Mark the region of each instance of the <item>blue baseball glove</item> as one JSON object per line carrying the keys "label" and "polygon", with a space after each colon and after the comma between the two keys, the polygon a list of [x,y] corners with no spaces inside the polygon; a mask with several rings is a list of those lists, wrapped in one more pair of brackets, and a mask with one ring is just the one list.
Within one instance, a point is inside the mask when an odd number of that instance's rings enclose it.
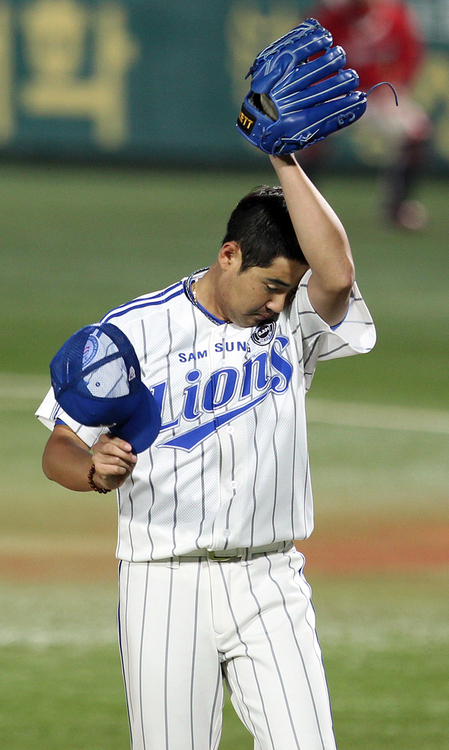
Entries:
{"label": "blue baseball glove", "polygon": [[365,111],[367,100],[366,94],[355,90],[360,82],[355,70],[343,69],[346,62],[346,55],[341,46],[332,47],[333,41],[331,34],[314,19],[310,18],[263,50],[256,58],[247,76],[252,75],[251,89],[245,98],[237,122],[237,127],[247,140],[264,152],[273,155],[290,154],[323,139],[333,132],[343,128],[359,119]]}

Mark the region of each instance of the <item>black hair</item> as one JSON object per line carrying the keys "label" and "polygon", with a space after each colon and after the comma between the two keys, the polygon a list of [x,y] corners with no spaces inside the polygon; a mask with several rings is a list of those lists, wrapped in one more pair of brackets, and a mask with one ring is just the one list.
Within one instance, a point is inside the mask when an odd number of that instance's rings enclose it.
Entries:
{"label": "black hair", "polygon": [[276,258],[283,257],[302,263],[307,264],[297,239],[287,208],[281,186],[271,186],[263,185],[255,188],[241,199],[229,218],[226,234],[222,243],[235,242],[239,245],[242,256],[242,263],[240,273],[254,266],[266,268],[272,264]]}

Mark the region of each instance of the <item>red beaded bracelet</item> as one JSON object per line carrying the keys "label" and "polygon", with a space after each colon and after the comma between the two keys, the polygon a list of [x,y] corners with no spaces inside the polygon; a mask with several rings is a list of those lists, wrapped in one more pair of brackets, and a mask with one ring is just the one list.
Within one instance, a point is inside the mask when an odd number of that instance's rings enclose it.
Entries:
{"label": "red beaded bracelet", "polygon": [[111,492],[111,490],[98,487],[94,482],[93,480],[93,476],[95,472],[95,466],[96,465],[92,464],[87,477],[89,485],[91,489],[98,493],[102,494],[106,494],[110,492]]}

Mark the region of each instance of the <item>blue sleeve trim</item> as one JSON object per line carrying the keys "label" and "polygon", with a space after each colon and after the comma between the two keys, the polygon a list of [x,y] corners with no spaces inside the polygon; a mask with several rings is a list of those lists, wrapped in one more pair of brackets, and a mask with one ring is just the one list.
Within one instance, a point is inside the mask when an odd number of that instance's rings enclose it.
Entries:
{"label": "blue sleeve trim", "polygon": [[338,324],[337,324],[333,326],[330,326],[331,330],[334,331],[340,327],[344,322],[346,320],[347,314],[347,312],[345,316]]}

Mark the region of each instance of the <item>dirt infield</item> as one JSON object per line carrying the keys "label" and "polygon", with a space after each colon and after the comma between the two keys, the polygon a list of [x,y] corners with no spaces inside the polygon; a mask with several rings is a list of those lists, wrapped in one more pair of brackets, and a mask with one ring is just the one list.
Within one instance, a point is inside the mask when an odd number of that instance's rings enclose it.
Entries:
{"label": "dirt infield", "polygon": [[308,571],[331,574],[378,571],[410,571],[422,569],[433,569],[447,567],[449,563],[449,523],[445,523],[414,520],[394,523],[385,521],[373,525],[369,528],[359,529],[353,528],[349,533],[339,528],[332,533],[329,528],[322,532],[317,528],[310,539],[296,544],[306,557]]}
{"label": "dirt infield", "polygon": [[[449,563],[449,524],[416,520],[403,523],[382,521],[363,528],[329,527],[317,528],[309,540],[297,543],[298,548],[306,555],[308,574],[319,574],[366,573],[380,571],[409,571],[437,569],[447,567]],[[48,539],[19,537],[0,540],[0,579],[22,581],[116,581],[117,561],[114,555],[114,541],[102,538],[78,539]]]}

